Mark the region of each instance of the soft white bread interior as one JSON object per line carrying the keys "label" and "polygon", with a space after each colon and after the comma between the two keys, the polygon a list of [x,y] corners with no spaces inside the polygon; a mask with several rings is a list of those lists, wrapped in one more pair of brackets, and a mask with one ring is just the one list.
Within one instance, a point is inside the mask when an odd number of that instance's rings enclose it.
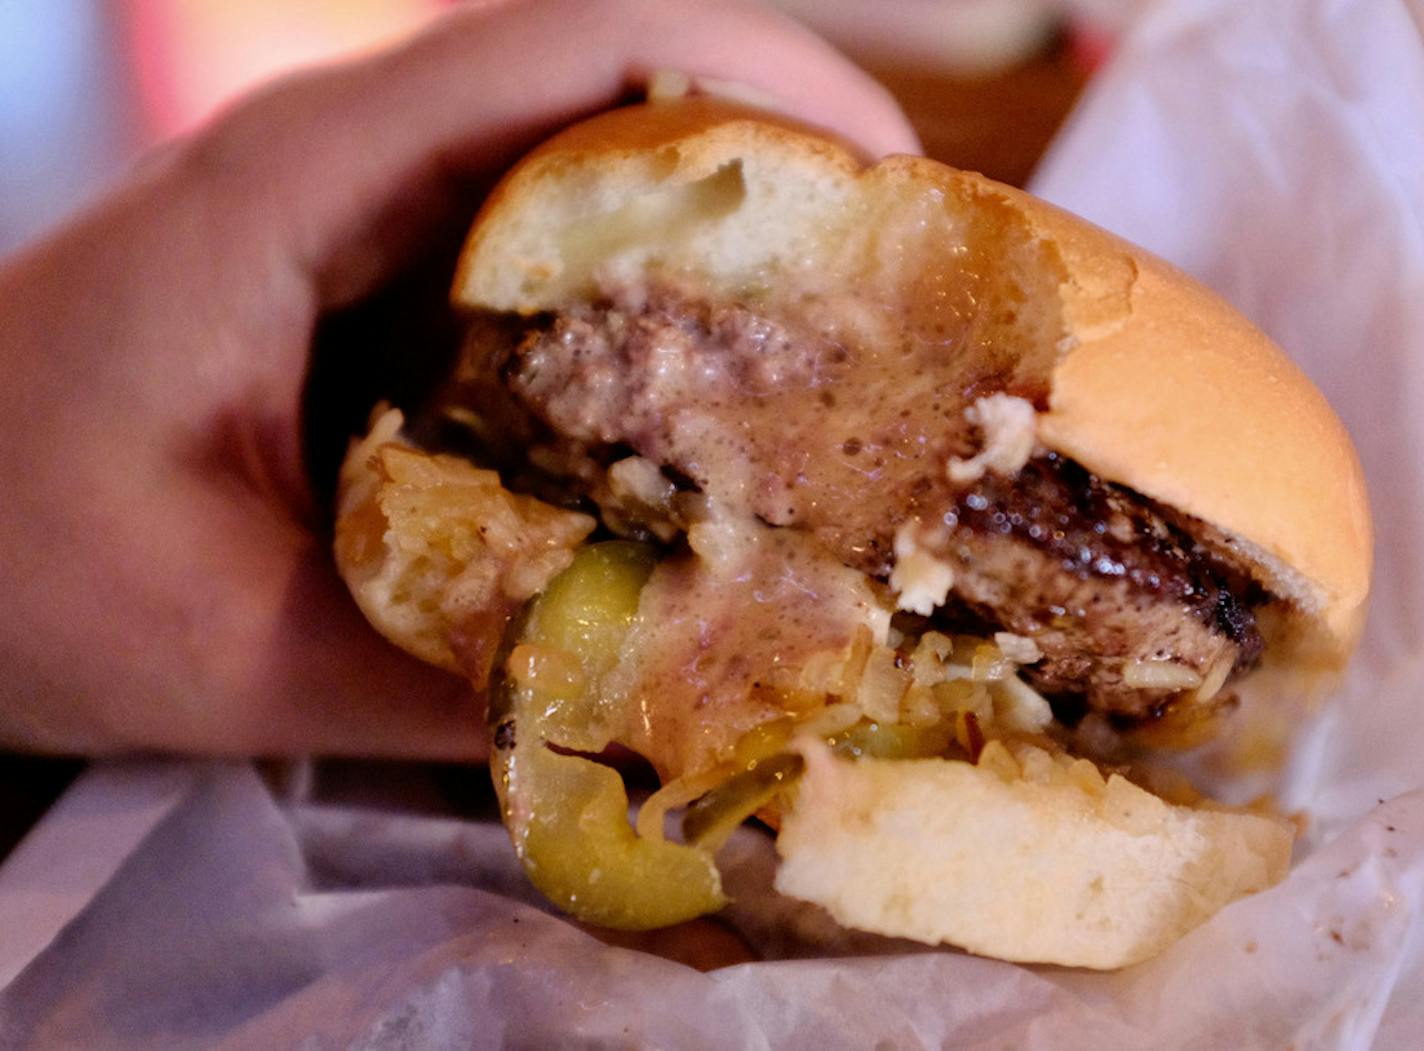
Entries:
{"label": "soft white bread interior", "polygon": [[871,164],[843,144],[779,118],[714,99],[687,99],[616,110],[561,133],[526,158],[495,191],[471,232],[456,279],[454,300],[467,308],[526,313],[558,309],[635,274],[659,273],[719,296],[778,300],[784,310],[831,302],[838,326],[859,328],[860,339],[893,338],[907,326],[958,333],[1016,356],[1019,374],[1042,374],[1049,390],[1048,409],[1038,420],[1039,440],[1097,473],[1211,525],[1215,536],[1275,594],[1290,601],[1291,615],[1273,622],[1272,655],[1326,673],[1344,665],[1361,628],[1370,573],[1372,537],[1361,471],[1349,438],[1322,396],[1280,350],[1214,294],[1155,257],[1027,194],[922,158],[897,156]]}
{"label": "soft white bread interior", "polygon": [[1279,882],[1289,866],[1293,831],[1283,820],[1236,811],[1170,804],[1115,774],[1104,779],[1091,762],[1049,754],[1031,746],[988,745],[978,764],[938,760],[839,760],[817,741],[802,746],[806,766],[791,807],[782,814],[776,887],[785,894],[822,905],[844,926],[888,935],[945,942],[1000,959],[1109,969],[1148,959],[1233,900]]}

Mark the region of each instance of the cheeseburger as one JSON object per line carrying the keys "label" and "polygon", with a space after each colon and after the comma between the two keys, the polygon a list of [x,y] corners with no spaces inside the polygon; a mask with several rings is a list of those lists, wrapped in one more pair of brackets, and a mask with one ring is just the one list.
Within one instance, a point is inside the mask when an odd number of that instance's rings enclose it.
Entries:
{"label": "cheeseburger", "polygon": [[[631,929],[673,924],[724,905],[715,852],[734,828],[754,815],[776,832],[779,891],[821,906],[845,926],[1014,959],[1110,969],[1149,957],[1231,901],[1280,880],[1291,857],[1290,822],[1206,801],[1159,757],[1209,742],[1244,716],[1317,692],[1345,663],[1361,626],[1370,565],[1370,526],[1356,454],[1323,398],[1275,346],[1212,294],[1152,256],[1023,193],[916,156],[869,161],[812,129],[725,102],[690,98],[619,109],[563,132],[522,161],[490,196],[467,239],[452,293],[469,326],[455,375],[418,419],[380,410],[343,466],[335,556],[357,602],[380,632],[415,655],[466,676],[489,705],[494,777],[506,824],[529,877],[551,901],[588,923]],[[662,783],[632,819],[610,748],[646,758]]]}

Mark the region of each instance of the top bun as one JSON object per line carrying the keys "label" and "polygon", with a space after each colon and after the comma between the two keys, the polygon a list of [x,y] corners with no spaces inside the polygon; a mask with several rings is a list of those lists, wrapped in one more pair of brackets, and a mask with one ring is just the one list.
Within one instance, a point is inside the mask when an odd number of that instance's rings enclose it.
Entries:
{"label": "top bun", "polygon": [[1038,420],[1038,440],[1099,475],[1209,524],[1205,538],[1289,604],[1269,643],[1296,668],[1329,672],[1344,666],[1362,625],[1371,564],[1371,530],[1360,464],[1346,433],[1320,393],[1280,350],[1216,295],[1158,258],[1023,192],[923,158],[897,155],[873,163],[842,142],[778,116],[711,98],[689,98],[618,109],[568,129],[530,154],[496,187],[469,236],[455,281],[454,300],[464,308],[529,314],[591,299],[622,274],[656,272],[718,296],[840,298],[859,305],[845,313],[870,339],[905,325],[972,328],[981,340],[1008,349],[1018,373],[1041,378],[1047,405]]}

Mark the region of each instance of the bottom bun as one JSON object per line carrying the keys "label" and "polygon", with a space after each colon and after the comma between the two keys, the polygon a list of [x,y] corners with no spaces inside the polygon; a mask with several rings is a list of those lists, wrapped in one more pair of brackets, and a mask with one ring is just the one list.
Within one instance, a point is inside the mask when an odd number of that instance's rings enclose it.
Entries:
{"label": "bottom bun", "polygon": [[800,746],[807,765],[792,804],[785,812],[776,847],[782,859],[775,882],[782,893],[823,906],[840,923],[860,930],[956,945],[975,953],[1009,960],[1109,969],[1148,959],[1231,901],[1279,882],[1289,865],[1293,829],[1283,820],[1216,807],[1171,805],[1115,774],[1104,779],[1092,764],[1021,745],[1010,749],[991,741],[976,766],[959,760],[840,760],[818,741]]}

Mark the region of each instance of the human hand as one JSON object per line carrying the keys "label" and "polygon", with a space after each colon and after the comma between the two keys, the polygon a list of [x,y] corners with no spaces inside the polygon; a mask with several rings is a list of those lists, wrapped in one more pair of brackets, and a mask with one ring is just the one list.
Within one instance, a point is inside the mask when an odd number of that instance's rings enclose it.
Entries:
{"label": "human hand", "polygon": [[145,163],[130,181],[73,223],[0,267],[0,406],[9,432],[0,444],[0,543],[6,568],[0,603],[0,746],[94,754],[146,748],[228,754],[328,753],[473,758],[484,753],[482,721],[467,684],[395,651],[365,624],[331,566],[327,542],[313,526],[313,500],[303,464],[300,407],[312,336],[320,317],[365,298],[395,276],[453,216],[469,214],[460,191],[489,177],[560,125],[611,104],[659,69],[745,84],[810,122],[833,128],[877,154],[916,149],[912,133],[887,95],[819,41],[779,16],[739,3],[714,6],[659,0],[508,0],[457,9],[403,47],[276,83]]}

